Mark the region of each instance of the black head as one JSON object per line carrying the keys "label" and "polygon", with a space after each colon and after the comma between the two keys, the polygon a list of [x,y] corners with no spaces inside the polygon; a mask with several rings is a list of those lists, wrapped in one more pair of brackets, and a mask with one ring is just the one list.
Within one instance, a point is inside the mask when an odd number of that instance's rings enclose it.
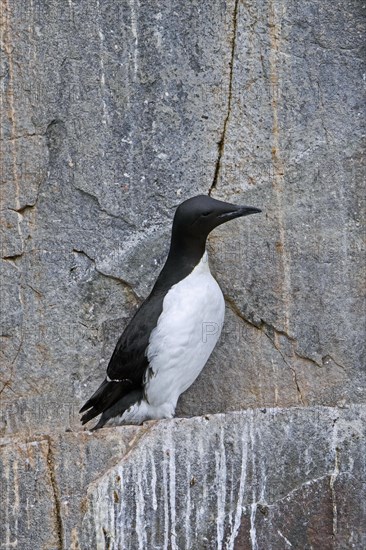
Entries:
{"label": "black head", "polygon": [[173,224],[171,244],[167,260],[155,284],[153,292],[165,292],[192,271],[201,259],[205,251],[206,239],[210,232],[218,226],[232,219],[255,213],[262,212],[257,208],[246,206],[239,206],[217,200],[205,195],[200,195],[187,200],[180,204],[175,213]]}
{"label": "black head", "polygon": [[260,213],[260,209],[248,206],[239,206],[217,200],[205,195],[199,195],[189,199],[180,204],[176,211],[173,223],[172,236],[178,240],[190,240],[205,241],[210,232],[215,228],[224,223],[233,219],[251,214]]}

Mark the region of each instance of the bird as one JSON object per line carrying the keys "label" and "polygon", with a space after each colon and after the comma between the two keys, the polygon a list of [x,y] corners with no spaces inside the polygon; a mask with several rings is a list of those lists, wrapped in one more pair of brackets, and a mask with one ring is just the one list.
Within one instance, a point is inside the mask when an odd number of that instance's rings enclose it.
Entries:
{"label": "bird", "polygon": [[206,240],[211,231],[220,225],[234,219],[262,211],[256,207],[240,206],[218,200],[208,195],[198,195],[184,201],[177,207],[173,220],[169,253],[165,263],[148,297],[140,306],[120,337],[109,362],[105,378],[100,386],[80,410],[82,425],[101,414],[99,421],[92,429],[130,424],[141,424],[146,421],[173,418],[179,396],[190,387],[204,367],[219,338],[224,320],[225,304],[221,289],[210,271],[206,248]]}

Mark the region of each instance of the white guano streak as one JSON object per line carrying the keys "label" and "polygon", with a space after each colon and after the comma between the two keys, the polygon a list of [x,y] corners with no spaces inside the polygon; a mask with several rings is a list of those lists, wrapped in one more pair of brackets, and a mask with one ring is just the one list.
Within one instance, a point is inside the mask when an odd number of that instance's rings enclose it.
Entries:
{"label": "white guano streak", "polygon": [[176,499],[175,482],[176,478],[175,465],[175,448],[171,430],[171,423],[168,428],[169,457],[169,497],[170,513],[171,523],[170,534],[171,538],[170,541],[172,550],[178,550],[176,543]]}
{"label": "white guano streak", "polygon": [[156,489],[157,477],[155,463],[154,455],[150,450],[149,454],[150,458],[151,470],[151,482],[152,502],[152,506],[154,511],[158,510],[157,509],[157,502]]}
{"label": "white guano streak", "polygon": [[128,484],[125,479],[126,474],[122,466],[118,470],[118,476],[120,480],[120,490],[121,496],[119,508],[117,529],[119,534],[118,542],[123,549],[125,546],[125,528],[124,524],[127,510],[126,509],[126,501],[123,495],[125,495],[128,488]]}
{"label": "white guano streak", "polygon": [[256,491],[257,481],[255,456],[255,452],[254,423],[253,413],[251,411],[250,418],[250,425],[249,430],[251,446],[252,462],[252,499],[250,521],[250,535],[252,550],[257,550],[258,546],[256,536],[256,529],[255,522],[256,518],[257,502]]}
{"label": "white guano streak", "polygon": [[169,540],[169,517],[168,494],[168,473],[167,460],[166,449],[163,449],[163,462],[162,460],[163,466],[163,489],[164,495],[163,493],[164,511],[164,544],[163,549],[168,550]]}
{"label": "white guano streak", "polygon": [[336,418],[333,430],[332,435],[331,449],[334,455],[334,468],[332,473],[330,477],[330,485],[332,504],[332,510],[333,520],[332,522],[333,536],[337,536],[338,526],[338,516],[336,496],[335,487],[335,483],[339,474],[339,468],[338,445],[338,433],[337,420]]}
{"label": "white guano streak", "polygon": [[141,456],[141,463],[138,463],[134,469],[134,479],[138,478],[137,479],[137,485],[135,490],[136,512],[136,531],[138,539],[139,550],[145,550],[147,547],[147,539],[145,525],[145,493],[143,485],[142,472],[146,473],[146,455],[143,453]]}
{"label": "white guano streak", "polygon": [[[192,515],[191,504],[191,483],[192,479],[191,464],[191,457],[188,457],[186,465],[187,469],[186,470],[186,484],[187,488],[186,495],[186,511],[184,515],[185,519],[185,530],[186,544],[187,548],[191,548],[191,519]],[[192,442],[190,437],[189,439],[189,445],[187,445],[187,448],[192,449]]]}
{"label": "white guano streak", "polygon": [[280,530],[277,530],[277,532],[279,535],[285,542],[287,546],[292,547],[292,545],[290,541],[284,536]]}
{"label": "white guano streak", "polygon": [[242,452],[241,467],[239,488],[235,513],[234,524],[230,537],[226,545],[226,550],[233,550],[235,542],[241,523],[242,511],[242,506],[244,495],[246,483],[247,471],[248,449],[248,429],[247,424],[243,430],[241,440],[242,448]]}
{"label": "white guano streak", "polygon": [[215,451],[216,469],[216,474],[215,479],[217,490],[217,517],[216,521],[217,533],[217,549],[221,550],[224,536],[224,531],[226,500],[226,481],[227,476],[226,461],[226,455],[224,441],[224,429],[222,425],[220,428],[220,439],[219,450]]}

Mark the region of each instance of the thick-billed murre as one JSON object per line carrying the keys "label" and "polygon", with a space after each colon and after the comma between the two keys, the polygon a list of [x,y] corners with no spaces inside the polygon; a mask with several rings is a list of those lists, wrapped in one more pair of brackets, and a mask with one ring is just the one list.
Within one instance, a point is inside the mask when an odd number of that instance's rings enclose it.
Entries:
{"label": "thick-billed murre", "polygon": [[[137,311],[118,341],[107,368],[107,376],[97,390],[81,409],[81,413],[87,411],[81,418],[83,424],[102,413],[101,417],[93,430],[107,425],[140,424],[147,420],[173,417],[179,396],[194,382],[206,363],[219,338],[224,318],[224,300],[220,287],[210,273],[206,249],[206,239],[210,232],[219,225],[235,218],[261,212],[258,208],[235,205],[217,200],[205,195],[200,195],[182,202],[177,209],[174,217],[169,254],[150,294]],[[214,331],[204,332],[206,326],[217,327]]]}

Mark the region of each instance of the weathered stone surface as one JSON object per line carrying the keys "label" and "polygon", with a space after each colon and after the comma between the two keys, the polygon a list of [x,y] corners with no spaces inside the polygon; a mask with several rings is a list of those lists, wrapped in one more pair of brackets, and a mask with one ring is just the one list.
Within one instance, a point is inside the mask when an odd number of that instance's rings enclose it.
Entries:
{"label": "weathered stone surface", "polygon": [[21,403],[28,427],[48,429],[50,420],[47,410],[55,400],[60,403],[59,425],[67,425],[69,414],[63,403],[78,406],[99,382],[107,359],[128,318],[149,290],[165,258],[172,215],[177,204],[189,195],[208,191],[215,169],[214,160],[226,106],[226,96],[221,94],[222,83],[228,80],[232,32],[231,5],[191,3],[175,11],[169,2],[145,8],[131,3],[69,3],[67,9],[56,1],[28,4],[19,9],[5,1],[2,12],[4,25],[2,67],[3,81],[2,151],[7,159],[4,171],[3,227],[2,248],[3,256],[2,289],[6,289],[2,321],[5,346],[1,377],[5,431],[22,431],[23,424],[9,408],[9,402]]}
{"label": "weathered stone surface", "polygon": [[0,539],[4,548],[33,548],[56,549],[72,547],[75,530],[81,523],[81,518],[85,510],[85,488],[121,459],[126,453],[136,434],[137,428],[128,427],[122,432],[106,431],[92,435],[90,432],[43,435],[22,439],[15,437],[0,440],[0,485],[3,505],[1,509]]}
{"label": "weathered stone surface", "polygon": [[366,410],[363,405],[342,409],[319,407],[255,410],[146,424],[141,427],[107,428],[94,433],[69,433],[25,441],[16,436],[2,447],[2,490],[9,512],[2,509],[1,527],[5,532],[6,548],[17,547],[25,548],[120,549],[175,548],[181,550],[196,548],[219,549],[261,549],[278,550],[286,548],[333,549],[363,548],[366,542],[364,484],[365,474],[365,432]]}
{"label": "weathered stone surface", "polygon": [[[137,306],[147,294],[165,258],[173,209],[181,200],[200,192],[264,208],[262,217],[232,222],[213,233],[210,243],[212,262],[228,301],[227,324],[218,349],[197,384],[180,400],[179,415],[193,415],[248,407],[359,402],[363,400],[364,328],[360,298],[364,257],[361,246],[361,110],[360,106],[362,5],[356,2],[337,2],[330,5],[259,0],[251,2],[192,2],[174,7],[168,2],[145,5],[132,2],[70,2],[66,7],[55,0],[46,3],[35,1],[18,8],[15,3],[3,2],[2,19],[2,214],[2,339],[1,390],[3,431],[10,433],[61,426],[78,424],[76,409],[98,384],[117,338]],[[54,415],[54,402],[58,402],[59,415]]]}
{"label": "weathered stone surface", "polygon": [[[361,180],[364,176],[362,136],[364,132],[360,87],[363,72],[362,35],[365,8],[355,2],[336,3],[300,2],[258,2],[238,2],[230,99],[217,180],[212,191],[215,197],[263,206],[265,214],[246,223],[224,226],[212,236],[213,264],[233,314],[227,321],[224,337],[214,359],[184,401],[184,413],[194,406],[195,411],[215,410],[216,398],[226,409],[259,404],[331,404],[365,400],[365,321],[363,296],[365,253],[363,242],[365,203]],[[204,396],[202,406],[194,404],[197,394]],[[208,394],[216,396],[211,402]],[[208,386],[212,392],[203,391]]]}
{"label": "weathered stone surface", "polygon": [[[269,548],[301,547],[358,548],[366,546],[362,528],[366,516],[359,481],[365,473],[357,403],[365,402],[365,320],[362,300],[364,257],[362,220],[365,212],[362,158],[363,121],[360,90],[364,73],[363,52],[364,5],[356,0],[330,2],[277,0],[139,3],[132,0],[17,2],[1,1],[0,91],[1,95],[1,276],[0,434],[4,435],[1,486],[7,509],[0,521],[5,548],[69,548],[140,546],[151,536],[157,547],[187,547],[198,538],[202,547]],[[92,436],[81,431],[77,410],[99,383],[118,336],[151,287],[165,259],[174,208],[187,197],[204,192],[220,198],[261,207],[264,215],[225,224],[210,237],[211,265],[224,291],[227,305],[226,325],[219,345],[197,382],[182,396],[177,413],[182,417],[250,408],[302,406],[291,411],[246,412],[133,428],[106,430]],[[321,409],[319,404],[350,409]],[[80,431],[60,435],[67,428]]]}
{"label": "weathered stone surface", "polygon": [[[1,492],[1,515],[0,538],[2,547],[8,549],[16,547],[21,548],[30,548],[34,538],[38,548],[44,548],[55,549],[59,548],[58,528],[57,527],[58,509],[54,496],[54,474],[50,457],[49,440],[44,440],[25,442],[21,440],[12,441],[4,441],[1,450],[0,486]],[[35,538],[31,533],[36,533]]]}

